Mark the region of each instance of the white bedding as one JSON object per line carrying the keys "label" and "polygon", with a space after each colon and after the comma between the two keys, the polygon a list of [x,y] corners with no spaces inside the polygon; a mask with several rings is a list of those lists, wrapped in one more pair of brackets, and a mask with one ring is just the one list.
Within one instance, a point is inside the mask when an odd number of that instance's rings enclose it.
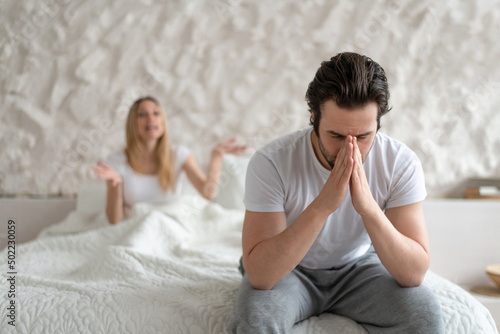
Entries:
{"label": "white bedding", "polygon": [[[44,230],[36,240],[17,246],[17,308],[16,329],[6,323],[6,284],[0,285],[2,299],[0,329],[2,333],[225,333],[225,325],[232,311],[241,276],[237,269],[241,251],[242,210],[228,210],[217,204],[209,203],[197,196],[182,196],[177,202],[162,206],[141,204],[136,207],[136,216],[115,226],[108,225],[104,213],[96,214],[74,211],[63,221]],[[450,334],[471,333],[498,333],[488,310],[461,288],[429,271],[425,283],[439,296],[446,321],[446,332]],[[292,333],[366,333],[361,326],[350,320],[336,315],[325,314],[307,320],[295,326]],[[4,249],[0,255],[3,260],[8,256]]]}

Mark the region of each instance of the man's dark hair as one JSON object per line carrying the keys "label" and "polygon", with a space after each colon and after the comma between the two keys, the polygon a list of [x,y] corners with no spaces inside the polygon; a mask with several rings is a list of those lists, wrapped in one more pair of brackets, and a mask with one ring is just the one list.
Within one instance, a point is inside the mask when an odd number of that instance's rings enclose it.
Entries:
{"label": "man's dark hair", "polygon": [[353,109],[363,107],[371,102],[375,102],[378,107],[377,120],[377,130],[380,129],[380,118],[389,111],[388,102],[390,95],[386,76],[384,70],[379,64],[368,57],[354,53],[346,52],[337,54],[328,61],[322,62],[313,80],[309,85],[305,96],[311,113],[310,122],[314,129],[317,135],[321,116],[321,112],[320,108],[327,100],[333,100],[340,108],[349,109]]}

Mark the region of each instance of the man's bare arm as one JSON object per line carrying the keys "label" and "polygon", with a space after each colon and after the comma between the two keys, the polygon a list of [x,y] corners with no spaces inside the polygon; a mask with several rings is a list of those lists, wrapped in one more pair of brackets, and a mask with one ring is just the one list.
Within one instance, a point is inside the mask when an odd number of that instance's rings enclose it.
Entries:
{"label": "man's bare arm", "polygon": [[322,228],[329,214],[326,210],[322,210],[311,204],[297,219],[293,224],[286,228],[286,218],[284,212],[246,212],[243,230],[243,264],[253,288],[266,290],[270,289],[297,266],[314,242]]}
{"label": "man's bare arm", "polygon": [[374,247],[383,265],[402,287],[417,286],[421,284],[430,263],[430,256],[426,226],[421,202],[409,205],[387,209],[385,213],[381,210],[371,194],[362,166],[361,155],[357,146],[356,139],[354,139],[354,166],[351,179],[350,188],[353,205],[357,212],[362,216],[365,227],[370,237]]}
{"label": "man's bare arm", "polygon": [[430,254],[426,227],[421,202],[410,205],[387,209],[384,216],[383,212],[363,218],[367,230],[372,240],[375,249],[382,263],[401,286],[406,287],[418,286],[422,283],[430,263]]}

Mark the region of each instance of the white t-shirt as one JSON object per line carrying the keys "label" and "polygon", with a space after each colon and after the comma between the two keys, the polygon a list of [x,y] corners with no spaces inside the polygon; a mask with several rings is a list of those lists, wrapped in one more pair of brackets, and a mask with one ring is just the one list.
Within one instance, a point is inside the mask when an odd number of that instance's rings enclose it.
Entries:
{"label": "white t-shirt", "polygon": [[112,154],[107,158],[105,162],[119,173],[123,180],[123,194],[125,217],[129,217],[134,204],[141,202],[156,203],[154,204],[166,203],[174,199],[181,191],[181,183],[178,182],[180,174],[182,171],[182,166],[190,153],[189,149],[184,146],[172,146],[171,149],[173,160],[175,184],[175,191],[170,188],[165,193],[160,184],[158,175],[153,175],[141,174],[134,171],[128,163],[126,154],[123,150]]}
{"label": "white t-shirt", "polygon": [[[319,194],[331,171],[323,167],[315,155],[311,140],[312,127],[297,131],[274,140],[256,152],[250,161],[247,171],[244,202],[247,210],[257,212],[285,212],[288,227],[296,220],[296,219]],[[382,210],[424,201],[426,194],[423,171],[418,157],[404,144],[379,132],[375,136],[373,145],[363,165],[372,194]],[[312,269],[323,269],[339,267],[365,254],[372,244],[361,218],[352,205],[349,189],[342,205],[329,216],[322,230],[306,255],[300,263],[301,266]]]}

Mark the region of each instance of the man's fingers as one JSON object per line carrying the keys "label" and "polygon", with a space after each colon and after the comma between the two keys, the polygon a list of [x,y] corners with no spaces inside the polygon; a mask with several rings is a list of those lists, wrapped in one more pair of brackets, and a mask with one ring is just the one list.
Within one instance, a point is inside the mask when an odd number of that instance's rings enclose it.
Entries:
{"label": "man's fingers", "polygon": [[354,159],[353,162],[353,170],[351,180],[353,185],[357,185],[360,179],[359,176],[359,163],[357,159]]}
{"label": "man's fingers", "polygon": [[364,182],[365,177],[364,173],[362,157],[359,147],[357,143],[357,139],[355,137],[354,142],[354,163],[352,175],[350,182],[352,189],[350,190],[354,190],[359,187],[362,187]]}
{"label": "man's fingers", "polygon": [[[339,169],[337,173],[338,177],[339,183],[347,185],[348,184],[352,174],[354,161],[352,157],[352,153],[353,149],[352,143],[348,143],[345,147],[344,153],[345,153],[343,158],[342,161],[339,161]],[[341,159],[336,159],[339,160]]]}
{"label": "man's fingers", "polygon": [[[357,143],[357,137],[355,140],[355,149],[357,158],[359,163],[362,164],[362,157],[359,147]],[[360,167],[362,167],[361,165]]]}
{"label": "man's fingers", "polygon": [[346,165],[344,172],[341,177],[341,182],[345,183],[349,183],[350,180],[354,171],[353,167],[354,165],[354,161],[350,156],[347,160]]}
{"label": "man's fingers", "polygon": [[335,159],[335,161],[334,170],[336,166],[340,167],[338,168],[345,167],[346,162],[348,158],[348,151],[349,149],[348,144],[348,140],[346,137],[346,139],[344,142]]}
{"label": "man's fingers", "polygon": [[349,176],[351,174],[353,165],[353,159],[352,157],[353,147],[351,143],[348,143],[344,160],[344,173],[348,172]]}

